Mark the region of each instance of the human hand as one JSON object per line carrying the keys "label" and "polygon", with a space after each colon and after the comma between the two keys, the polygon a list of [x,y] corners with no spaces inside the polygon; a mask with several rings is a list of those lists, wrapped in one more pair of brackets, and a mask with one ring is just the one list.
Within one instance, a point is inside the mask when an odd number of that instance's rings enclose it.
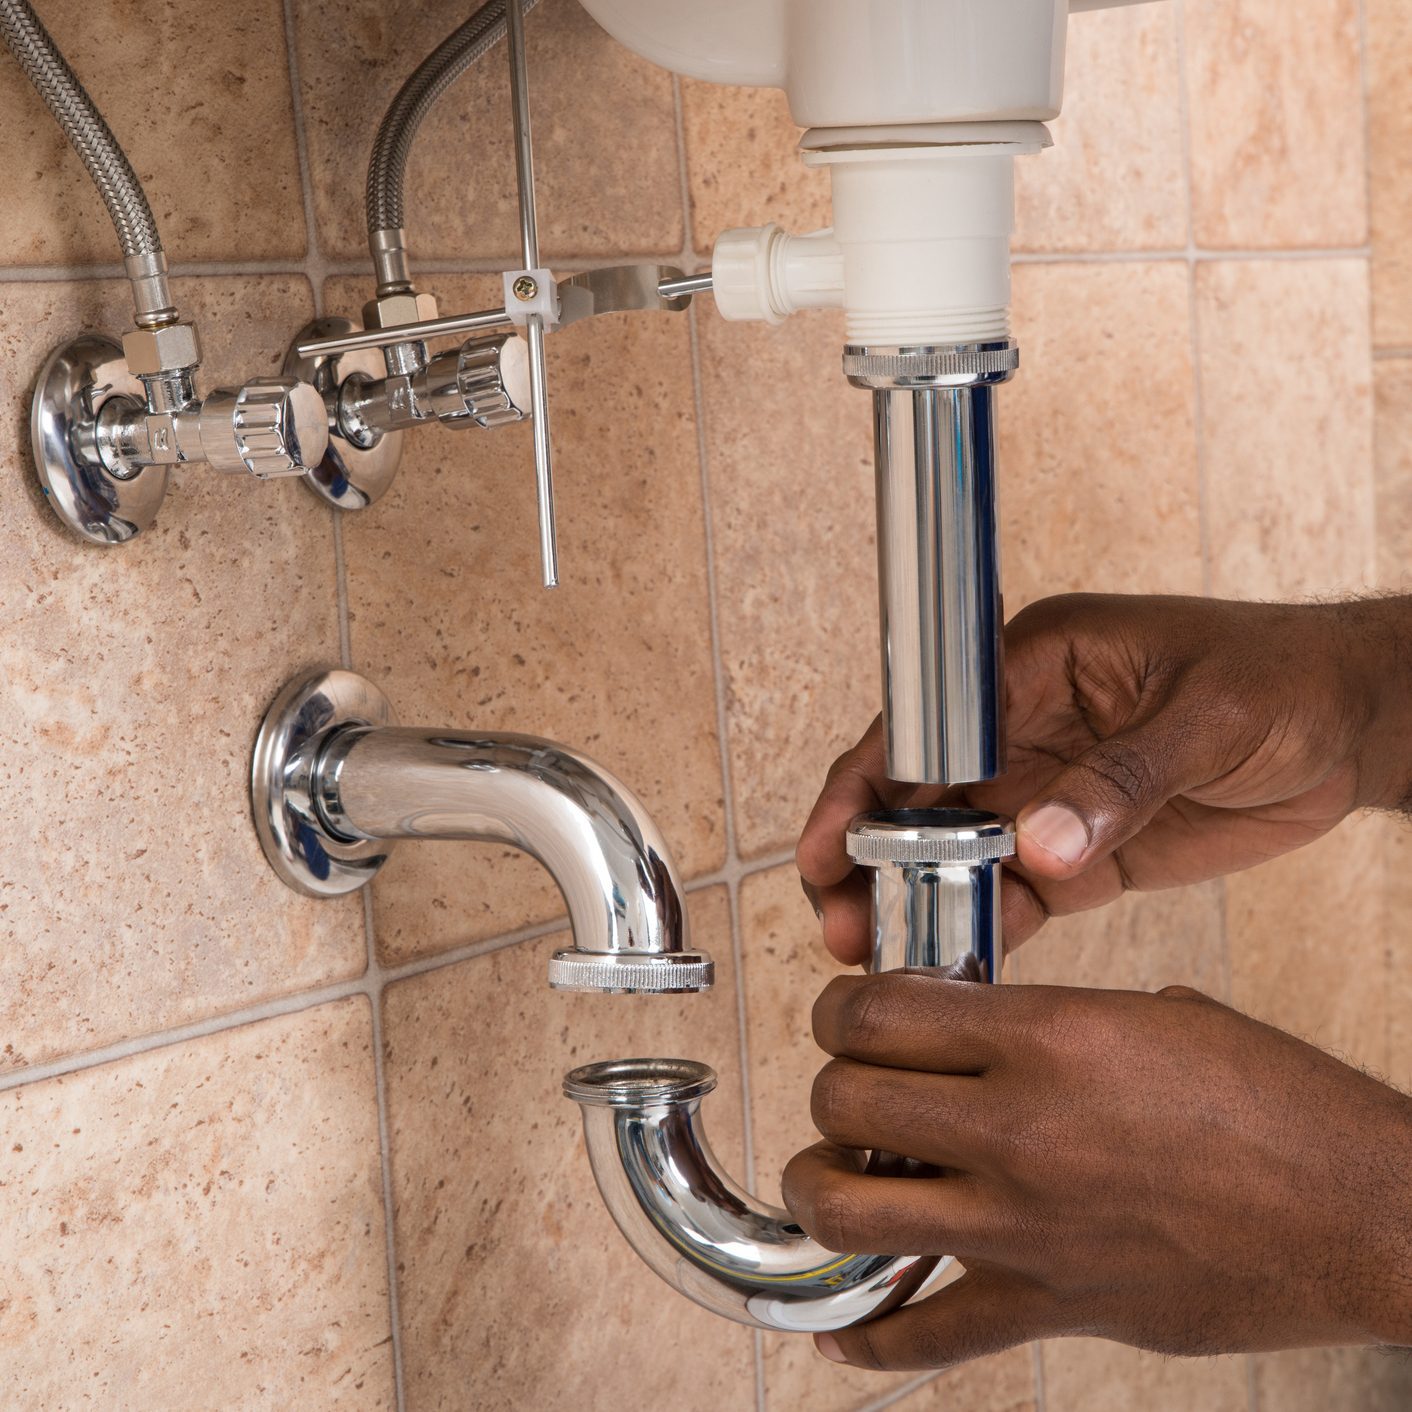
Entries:
{"label": "human hand", "polygon": [[1104,905],[1127,889],[1152,890],[1188,884],[1255,865],[1318,838],[1359,806],[1399,806],[1408,792],[1412,769],[1405,670],[1412,606],[1408,599],[1295,606],[1190,599],[1071,595],[1034,604],[1011,622],[1006,633],[1009,770],[1003,778],[953,791],[888,781],[880,721],[833,765],[796,853],[802,878],[820,915],[827,946],[845,964],[862,962],[869,946],[869,891],[844,849],[846,829],[856,814],[878,809],[956,802],[1017,818],[1018,856],[1006,869],[1002,921],[1008,950],[1032,936],[1048,918]]}
{"label": "human hand", "polygon": [[[784,1175],[785,1202],[802,1228],[832,1251],[957,1256],[967,1273],[942,1291],[867,1324],[816,1337],[825,1356],[870,1369],[923,1369],[949,1366],[1037,1338],[1089,1334],[1165,1353],[1190,1355],[1336,1344],[1412,1344],[1412,1100],[1302,1042],[1183,988],[1149,994],[977,985],[913,973],[836,978],[814,1006],[814,1037],[832,1056],[813,1087],[813,1118],[826,1141],[794,1157]],[[854,1160],[861,1149],[882,1149],[944,1169],[937,1177],[867,1176]]]}

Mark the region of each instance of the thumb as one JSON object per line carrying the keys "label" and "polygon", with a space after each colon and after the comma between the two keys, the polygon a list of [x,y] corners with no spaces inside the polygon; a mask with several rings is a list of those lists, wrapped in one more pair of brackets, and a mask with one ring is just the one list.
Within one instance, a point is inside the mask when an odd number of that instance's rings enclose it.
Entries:
{"label": "thumb", "polygon": [[1170,799],[1208,782],[1213,775],[1209,750],[1202,745],[1200,732],[1168,711],[1140,725],[1102,740],[1070,763],[1020,812],[1017,822],[1019,860],[1025,869],[1044,878],[1066,879],[1082,873],[1136,835]]}

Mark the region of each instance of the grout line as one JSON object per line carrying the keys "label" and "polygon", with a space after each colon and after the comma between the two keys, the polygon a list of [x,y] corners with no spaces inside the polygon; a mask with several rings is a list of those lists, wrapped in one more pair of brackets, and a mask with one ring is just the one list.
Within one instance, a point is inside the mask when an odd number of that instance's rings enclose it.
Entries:
{"label": "grout line", "polygon": [[299,195],[304,206],[304,274],[313,274],[308,266],[319,262],[319,226],[313,208],[313,176],[309,161],[309,143],[304,121],[304,90],[299,82],[299,51],[294,16],[294,0],[284,0],[284,49],[289,68],[289,110],[294,121],[294,148],[299,164]]}
{"label": "grout line", "polygon": [[[729,754],[727,694],[722,656],[707,440],[697,311],[694,300],[687,312],[693,398],[702,510],[710,646],[722,788],[722,811],[726,848],[726,868],[733,875],[727,884],[735,985],[739,1090],[741,1098],[744,1171],[741,1178],[748,1192],[755,1193],[756,1183],[746,997],[740,904],[741,863],[738,852]],[[694,272],[702,266],[693,248],[694,232],[680,77],[672,75],[674,126],[683,225],[682,268]],[[756,1412],[767,1412],[763,1331],[752,1329],[752,1353]]]}
{"label": "grout line", "polygon": [[[1206,412],[1203,379],[1203,348],[1197,280],[1200,253],[1195,242],[1195,224],[1191,105],[1186,36],[1186,0],[1179,0],[1176,10],[1176,38],[1179,73],[1179,98],[1188,224],[1187,246],[1189,331],[1192,366],[1199,534],[1202,594],[1210,598],[1214,587],[1214,557],[1211,538],[1210,469],[1206,435]],[[1228,912],[1229,900],[1225,879],[1216,881],[1218,897],[1218,942],[1223,994],[1219,998],[1229,1005],[1233,991],[1233,969]]]}
{"label": "grout line", "polygon": [[1182,257],[1187,264],[1188,280],[1189,349],[1192,367],[1194,432],[1202,590],[1208,597],[1212,590],[1212,563],[1205,427],[1205,415],[1197,276],[1198,252],[1195,242],[1195,226],[1191,107],[1187,65],[1185,0],[1180,0],[1175,10],[1177,59],[1179,70],[1179,110],[1187,223],[1187,245]]}
{"label": "grout line", "polygon": [[340,663],[345,670],[352,670],[351,638],[347,584],[346,560],[343,531],[343,514],[337,507],[330,506],[335,567]]}
{"label": "grout line", "polygon": [[297,48],[297,29],[293,9],[293,0],[283,0],[283,13],[291,97],[291,109],[301,187],[302,208],[306,232],[306,254],[301,269],[314,286],[317,305],[321,308],[322,286],[326,270],[319,240],[306,126],[302,100],[302,89]]}
{"label": "grout line", "polygon": [[[1285,261],[1311,261],[1337,259],[1369,258],[1373,252],[1370,245],[1314,248],[1232,249],[1198,247],[1190,238],[1186,247],[1148,250],[1119,251],[1031,253],[1021,252],[1012,254],[1012,264],[1157,263],[1167,261],[1184,261],[1194,263]],[[1191,177],[1187,172],[1189,228],[1192,219],[1191,202]],[[1189,135],[1184,122],[1184,145],[1187,149],[1186,160],[1190,164]],[[1185,120],[1187,105],[1183,89],[1183,115]],[[1179,50],[1185,49],[1179,41]]]}
{"label": "grout line", "polygon": [[[1372,257],[1373,248],[1365,246],[1258,249],[1174,248],[1135,250],[1016,252],[1011,255],[1012,264],[1045,264],[1152,263],[1187,260],[1199,263],[1277,261],[1310,261]],[[317,282],[330,277],[368,275],[368,261],[361,259],[324,258],[318,251],[312,234],[307,257],[242,261],[181,261],[171,264],[172,277],[243,277],[269,275],[304,275]],[[96,262],[67,265],[0,265],[0,283],[82,282],[126,278],[121,264]],[[680,252],[622,253],[606,257],[563,256],[552,261],[554,269],[569,272],[611,267],[628,263],[667,263],[678,260],[685,268],[700,269],[709,261],[687,243]],[[417,269],[430,274],[460,275],[497,274],[517,264],[515,255],[452,259],[417,258]]]}
{"label": "grout line", "polygon": [[1036,1412],[1046,1412],[1047,1402],[1042,1344],[1039,1340],[1030,1345],[1032,1353],[1032,1372],[1034,1385]]}
{"label": "grout line", "polygon": [[737,846],[728,734],[728,696],[722,659],[707,443],[704,422],[704,399],[700,369],[700,349],[695,309],[688,311],[694,400],[701,487],[711,650],[721,774],[724,828],[726,838],[732,932],[732,949],[736,975],[737,1025],[744,1121],[745,1168],[743,1179],[748,1191],[754,1192],[756,1184],[751,1108],[751,1095],[739,899],[740,865]]}
{"label": "grout line", "polygon": [[[86,262],[77,264],[13,265],[0,265],[0,282],[76,282],[126,278],[124,267],[120,263],[104,262]],[[286,258],[243,261],[172,261],[169,273],[175,278],[191,276],[211,276],[300,275],[306,273],[307,257],[290,256]]]}
{"label": "grout line", "polygon": [[[0,1092],[68,1075],[262,1021],[298,1013],[356,995],[372,996],[386,986],[562,931],[567,923],[562,916],[499,936],[387,967],[377,966],[358,977],[307,988],[177,1026],[0,1073]],[[792,861],[793,852],[764,858],[692,880],[686,886],[687,896]]]}
{"label": "grout line", "polygon": [[1373,348],[1373,361],[1387,361],[1412,359],[1412,347],[1404,346],[1394,346],[1378,347]]}
{"label": "grout line", "polygon": [[0,1074],[0,1092],[74,1074],[114,1062],[238,1028],[244,1025],[299,1013],[354,996],[371,994],[365,978],[359,978],[306,990],[136,1038],[121,1040],[99,1048]]}
{"label": "grout line", "polygon": [[886,1409],[894,1406],[906,1397],[938,1381],[945,1376],[944,1372],[932,1372],[911,1380],[878,1398],[861,1405],[855,1412],[882,1412]]}
{"label": "grout line", "polygon": [[[374,1092],[378,1133],[380,1181],[382,1185],[388,1308],[393,1364],[394,1399],[397,1412],[405,1412],[405,1377],[398,1281],[397,1238],[385,1066],[382,1003],[385,979],[377,954],[371,890],[364,887],[362,901],[365,959],[363,987],[370,1006],[374,1072]],[[306,234],[306,256],[302,270],[312,289],[315,314],[321,317],[324,311],[324,286],[329,272],[320,245],[301,88],[293,0],[284,0],[283,8],[292,111]],[[346,670],[352,667],[346,556],[341,512],[330,507],[331,536],[334,559],[340,661]]]}
{"label": "grout line", "polygon": [[1374,186],[1372,168],[1372,88],[1370,56],[1370,34],[1367,0],[1357,0],[1357,17],[1362,119],[1361,125],[1363,142],[1364,174],[1365,229],[1371,254],[1375,253],[1375,242],[1373,238],[1373,204]]}
{"label": "grout line", "polygon": [[379,1143],[380,1167],[383,1195],[388,1294],[391,1323],[395,1395],[398,1412],[405,1412],[405,1387],[396,1242],[396,1211],[392,1178],[392,1153],[387,1098],[382,1002],[385,987],[383,973],[377,956],[371,887],[363,890],[363,908],[366,949],[366,975],[369,982],[374,1052],[374,1071]]}
{"label": "grout line", "polygon": [[680,75],[671,73],[674,117],[674,136],[678,162],[679,190],[683,221],[683,238],[679,259],[682,267],[690,272],[698,270],[703,265],[694,248],[694,234],[693,205],[690,192],[689,163],[685,134],[684,111]]}
{"label": "grout line", "polygon": [[[316,235],[309,235],[306,256],[244,261],[200,260],[172,262],[170,272],[174,278],[223,276],[308,275],[311,279],[344,276],[371,276],[367,259],[326,258],[318,251]],[[111,261],[73,264],[0,265],[0,282],[77,282],[127,278],[122,265]],[[679,252],[621,253],[610,256],[566,256],[553,262],[554,269],[571,272],[612,267],[628,263],[667,263],[698,258],[688,245]],[[498,274],[519,264],[517,255],[449,259],[417,258],[417,271],[455,275]]]}

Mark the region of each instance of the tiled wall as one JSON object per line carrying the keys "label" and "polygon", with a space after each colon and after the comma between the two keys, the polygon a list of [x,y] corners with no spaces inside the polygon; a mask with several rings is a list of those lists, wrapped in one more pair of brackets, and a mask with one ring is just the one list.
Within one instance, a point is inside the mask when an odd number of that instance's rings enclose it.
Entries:
{"label": "tiled wall", "polygon": [[[28,390],[45,349],[80,328],[121,329],[126,302],[99,202],[16,68],[2,60],[0,110],[11,170],[0,212],[0,528],[0,825],[0,1404],[17,1408],[799,1409],[954,1408],[961,1412],[1392,1412],[1412,1402],[1408,1366],[1354,1352],[1169,1362],[1089,1341],[1022,1350],[931,1380],[840,1371],[799,1341],[753,1337],[670,1296],[626,1249],[600,1208],[557,1078],[573,1062],[634,1052],[683,1052],[720,1068],[711,1122],[725,1158],[770,1193],[785,1159],[808,1140],[809,1002],[829,970],[788,858],[825,763],[866,725],[876,699],[868,408],[837,376],[838,320],[804,316],[782,331],[722,324],[706,302],[689,318],[604,319],[552,339],[565,587],[538,590],[528,435],[415,436],[389,499],[340,523],[300,488],[182,476],[153,533],[119,551],[83,548],[61,534],[34,489],[23,432]],[[1073,588],[1303,597],[1405,582],[1412,540],[1412,26],[1404,0],[1173,0],[1074,21],[1069,106],[1051,152],[1023,163],[1015,304],[1026,367],[1004,396],[1005,557],[1011,606]],[[147,181],[216,380],[275,370],[294,331],[316,311],[355,312],[368,292],[358,225],[364,160],[384,102],[452,20],[445,7],[360,0],[94,6],[39,0]],[[364,905],[297,899],[266,869],[248,821],[244,772],[261,709],[296,670],[341,659],[385,684],[404,720],[542,732],[592,752],[633,782],[662,823],[691,881],[693,925],[721,964],[716,993],[682,1002],[559,997],[542,984],[559,901],[537,868],[488,848],[404,846]],[[1020,980],[1139,986],[1191,982],[1407,1082],[1412,1078],[1409,844],[1389,821],[1375,819],[1262,871],[1056,925],[1016,960]],[[529,20],[546,256],[564,268],[628,255],[699,264],[719,228],[774,218],[809,229],[826,209],[777,96],[679,84],[607,41],[572,0],[547,0]],[[464,79],[425,127],[412,168],[412,237],[444,308],[480,304],[515,251],[504,61]]]}

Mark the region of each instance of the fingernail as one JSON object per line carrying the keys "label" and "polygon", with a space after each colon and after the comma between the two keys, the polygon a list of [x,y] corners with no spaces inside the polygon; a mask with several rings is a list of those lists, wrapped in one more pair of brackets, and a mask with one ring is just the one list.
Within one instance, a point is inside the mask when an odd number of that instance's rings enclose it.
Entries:
{"label": "fingernail", "polygon": [[815,1337],[816,1348],[824,1357],[836,1363],[845,1363],[845,1357],[835,1337],[829,1333],[817,1333]]}
{"label": "fingernail", "polygon": [[1022,833],[1034,843],[1067,865],[1074,865],[1080,861],[1089,844],[1088,831],[1082,819],[1072,811],[1062,806],[1051,804],[1040,807],[1022,823]]}
{"label": "fingernail", "polygon": [[823,916],[823,911],[817,890],[814,886],[801,879],[801,889],[812,907],[817,919],[822,922]]}

